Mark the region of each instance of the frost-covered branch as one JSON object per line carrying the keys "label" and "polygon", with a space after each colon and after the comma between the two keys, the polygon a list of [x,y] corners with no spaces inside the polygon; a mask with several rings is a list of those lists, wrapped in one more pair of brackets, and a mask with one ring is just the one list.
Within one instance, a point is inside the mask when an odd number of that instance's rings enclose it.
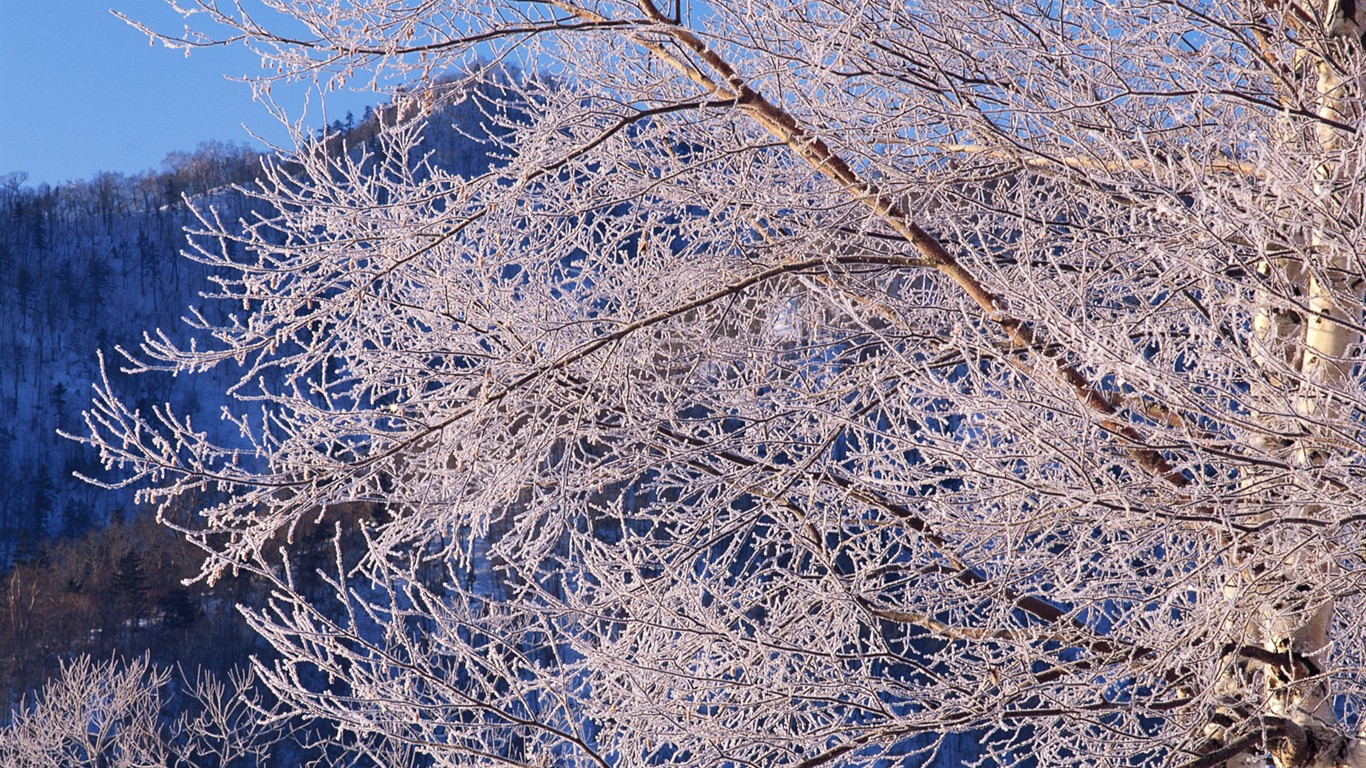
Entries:
{"label": "frost-covered branch", "polygon": [[[221,433],[126,405],[106,383],[87,422],[106,463],[163,506],[208,490],[220,494],[184,532],[209,552],[206,575],[246,568],[274,584],[273,601],[250,617],[282,657],[261,674],[292,711],[328,719],[361,742],[424,754],[437,763],[866,765],[978,758],[989,764],[1361,766],[1362,624],[1363,384],[1360,365],[1364,237],[1360,25],[1349,4],[1148,3],[658,4],[652,2],[220,4],[195,3],[212,23],[177,43],[248,42],[283,78],[406,83],[364,147],[305,137],[250,190],[258,218],[227,223],[205,210],[192,256],[219,269],[222,311],[194,315],[191,340],[151,335],[134,367],[185,372],[241,364]],[[453,125],[478,159],[457,174],[423,144]],[[328,521],[339,529],[327,558],[296,543],[296,530]]]}

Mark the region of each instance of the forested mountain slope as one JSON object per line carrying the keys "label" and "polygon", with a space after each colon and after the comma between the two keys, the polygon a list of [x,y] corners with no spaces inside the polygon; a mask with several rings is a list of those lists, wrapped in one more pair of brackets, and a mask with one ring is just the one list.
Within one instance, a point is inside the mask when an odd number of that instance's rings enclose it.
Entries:
{"label": "forested mountain slope", "polygon": [[[0,468],[7,480],[0,492],[0,567],[31,556],[52,536],[74,536],[132,511],[130,494],[111,493],[75,480],[72,473],[92,471],[90,451],[58,436],[58,431],[76,429],[91,385],[100,376],[96,351],[103,350],[115,361],[114,345],[135,346],[143,328],[170,327],[206,286],[206,269],[177,255],[185,241],[184,229],[194,220],[183,196],[213,201],[226,217],[238,218],[247,212],[246,200],[229,186],[249,182],[259,163],[256,153],[242,146],[209,143],[192,153],[170,155],[164,171],[130,176],[106,173],[87,181],[32,187],[23,185],[23,175],[11,175],[0,182],[0,270],[10,278],[0,283]],[[209,414],[212,409],[185,383],[138,376],[125,384],[147,406],[165,399],[184,412]],[[124,381],[116,365],[110,365],[109,374]]]}
{"label": "forested mountain slope", "polygon": [[[199,429],[221,430],[221,394],[239,372],[227,368],[193,381],[165,376],[125,376],[120,369],[128,363],[115,348],[136,349],[146,329],[161,328],[173,339],[185,336],[182,318],[192,305],[212,315],[229,309],[203,295],[214,290],[209,268],[184,256],[188,230],[197,227],[195,208],[230,222],[268,215],[244,193],[262,169],[262,156],[245,146],[207,141],[192,152],[169,154],[161,171],[131,175],[104,173],[92,179],[56,185],[26,185],[23,173],[0,177],[0,272],[8,277],[0,283],[0,475],[7,480],[0,489],[0,572],[35,555],[54,537],[73,537],[136,513],[132,492],[95,487],[74,476],[97,474],[94,452],[57,434],[80,430],[80,413],[89,403],[90,386],[101,376],[97,351],[104,353],[110,379],[145,411],[168,402],[176,413],[191,416]],[[428,162],[464,174],[479,174],[491,160],[468,136],[480,130],[474,109],[454,107],[429,116],[423,146]],[[327,130],[329,151],[359,155],[377,151],[380,121],[394,122],[398,109],[391,105],[334,123]]]}
{"label": "forested mountain slope", "polygon": [[[170,154],[162,170],[129,176],[113,173],[58,185],[29,185],[21,172],[0,178],[0,286],[0,471],[7,480],[0,489],[0,694],[0,725],[53,694],[49,689],[78,658],[105,659],[100,669],[182,670],[162,693],[160,725],[171,729],[174,717],[203,714],[186,686],[205,675],[224,681],[241,674],[250,654],[270,658],[270,649],[248,629],[237,607],[262,604],[267,589],[246,575],[215,586],[182,583],[197,572],[203,553],[173,531],[159,525],[128,489],[94,486],[77,475],[118,481],[100,470],[92,449],[58,433],[81,433],[81,411],[89,407],[91,385],[105,375],[146,413],[165,405],[225,441],[233,438],[231,424],[221,419],[227,385],[241,373],[234,363],[200,377],[125,374],[128,361],[117,349],[137,350],[145,329],[161,329],[169,338],[182,338],[190,308],[216,319],[235,308],[215,299],[214,270],[187,256],[188,236],[205,216],[246,223],[268,220],[272,212],[250,194],[268,159],[244,145],[205,142],[192,152]],[[470,136],[477,133],[478,118],[471,108],[448,107],[427,115],[420,160],[463,174],[480,174],[492,160]],[[384,153],[376,134],[398,118],[399,108],[391,105],[334,123],[320,134],[327,152],[375,162]],[[356,547],[350,539],[333,540],[331,525],[341,522],[350,530],[378,510],[360,507],[335,512],[298,534],[311,543],[303,564],[315,568],[333,561],[333,546]],[[293,765],[320,751],[274,745],[265,765]],[[219,244],[235,256],[248,256],[229,240]],[[198,511],[187,505],[180,523]],[[0,747],[0,764],[14,758]]]}

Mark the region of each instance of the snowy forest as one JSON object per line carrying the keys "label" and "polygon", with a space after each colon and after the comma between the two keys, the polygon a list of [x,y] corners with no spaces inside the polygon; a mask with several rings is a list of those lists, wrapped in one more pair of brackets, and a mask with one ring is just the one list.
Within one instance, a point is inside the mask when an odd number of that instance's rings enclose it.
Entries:
{"label": "snowy forest", "polygon": [[265,100],[277,82],[381,90],[388,101],[317,131],[295,123],[292,150],[266,156],[215,143],[170,159],[160,172],[35,189],[14,176],[3,187],[5,466],[15,479],[3,497],[7,719],[0,723],[0,764],[30,766],[657,766],[816,768],[1108,766],[1366,768],[1366,6],[1348,0],[880,1],[475,0],[182,0],[185,29],[140,29],[167,49],[248,45],[264,65],[249,85]]}

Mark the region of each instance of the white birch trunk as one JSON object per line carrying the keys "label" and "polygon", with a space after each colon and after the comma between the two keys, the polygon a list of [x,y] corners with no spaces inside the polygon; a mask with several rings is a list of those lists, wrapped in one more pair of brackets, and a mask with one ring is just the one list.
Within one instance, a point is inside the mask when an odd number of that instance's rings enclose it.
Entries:
{"label": "white birch trunk", "polygon": [[[1265,346],[1253,351],[1278,393],[1293,397],[1293,420],[1261,414],[1269,423],[1267,433],[1251,437],[1253,449],[1293,461],[1308,483],[1334,450],[1332,434],[1347,417],[1340,394],[1352,375],[1361,346],[1362,286],[1353,258],[1333,235],[1334,211],[1360,215],[1361,199],[1354,180],[1360,171],[1354,159],[1342,155],[1342,131],[1323,121],[1313,132],[1322,161],[1315,170],[1314,191],[1322,203],[1300,257],[1265,259],[1261,268],[1265,280],[1280,290],[1264,290],[1254,313],[1254,337]],[[1366,765],[1366,752],[1359,739],[1344,741],[1336,733],[1337,718],[1329,685],[1320,672],[1332,642],[1335,600],[1324,598],[1320,586],[1337,574],[1333,561],[1309,547],[1284,556],[1282,575],[1270,584],[1259,574],[1245,573],[1229,594],[1245,588],[1264,601],[1247,627],[1247,641],[1261,646],[1274,661],[1258,664],[1271,712],[1289,720],[1288,735],[1272,747],[1271,755],[1278,768],[1359,768]],[[1311,61],[1318,116],[1325,121],[1352,125],[1361,82],[1336,70],[1335,62],[1303,48],[1299,56]],[[1323,14],[1328,44],[1355,45],[1363,30],[1359,18],[1344,19],[1352,5],[1326,0]],[[1323,511],[1313,504],[1283,513],[1315,518]],[[1251,755],[1230,760],[1231,765],[1257,765],[1259,759]],[[1259,482],[1254,472],[1245,487]],[[1285,441],[1288,426],[1296,437]],[[1246,677],[1229,685],[1247,684]],[[1289,380],[1278,371],[1291,371]]]}

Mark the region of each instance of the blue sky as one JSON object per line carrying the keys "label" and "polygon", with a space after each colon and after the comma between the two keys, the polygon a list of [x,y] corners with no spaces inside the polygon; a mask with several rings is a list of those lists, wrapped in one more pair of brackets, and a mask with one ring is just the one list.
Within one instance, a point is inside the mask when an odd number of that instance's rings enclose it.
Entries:
{"label": "blue sky", "polygon": [[[184,22],[161,0],[0,0],[0,175],[24,170],[32,184],[87,178],[102,170],[133,173],[158,167],[170,151],[190,150],[204,140],[247,142],[260,147],[247,128],[274,142],[283,142],[286,134],[262,105],[252,101],[249,86],[224,78],[259,73],[259,60],[243,47],[200,50],[189,55],[149,44],[146,37],[108,12],[111,6],[160,30],[179,32]],[[365,105],[380,101],[374,94],[342,93],[329,96],[329,117],[341,118],[349,108],[359,116]],[[297,112],[304,103],[303,90],[274,89],[277,100]],[[320,116],[307,122],[321,125]]]}

